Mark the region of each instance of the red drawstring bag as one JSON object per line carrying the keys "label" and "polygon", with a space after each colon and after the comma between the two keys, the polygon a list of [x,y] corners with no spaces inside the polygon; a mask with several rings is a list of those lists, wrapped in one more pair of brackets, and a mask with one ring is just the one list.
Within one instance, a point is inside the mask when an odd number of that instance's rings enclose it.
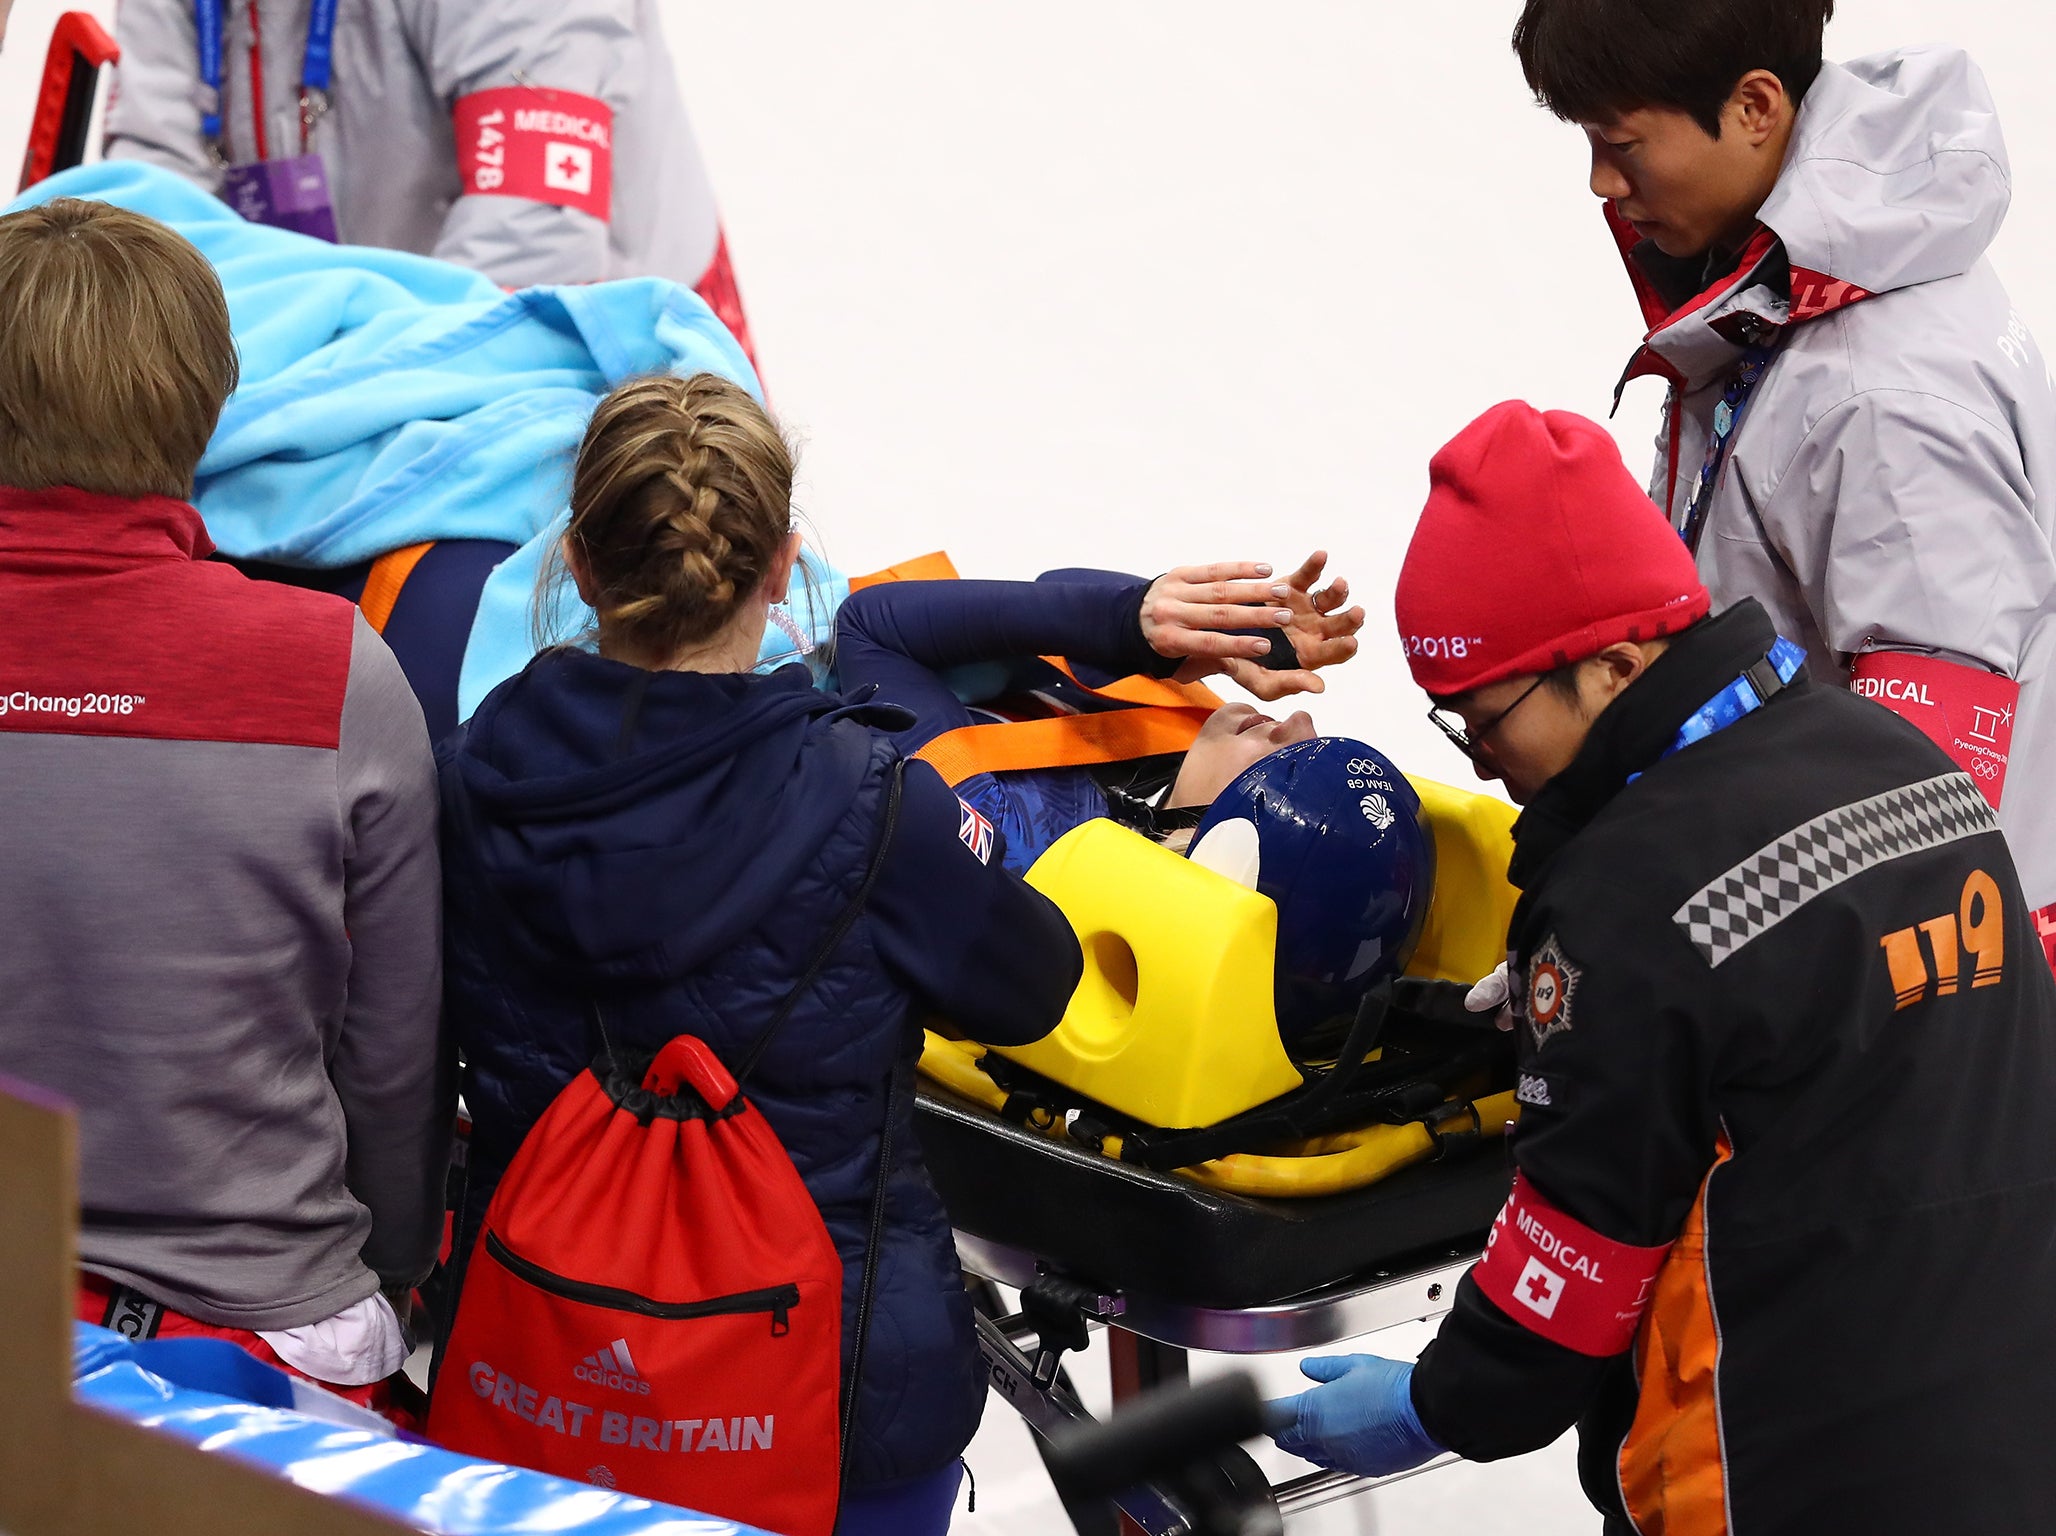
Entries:
{"label": "red drawstring bag", "polygon": [[[820,1214],[778,1138],[705,1042],[683,1034],[666,1044],[639,1079],[619,1066],[595,1006],[599,1059],[563,1090],[524,1140],[487,1209],[440,1365],[427,1427],[431,1439],[461,1453],[533,1468],[795,1536],[831,1536],[873,1285],[895,1107],[889,1090],[850,1388],[839,1394],[843,1266]],[[901,776],[893,773],[879,848],[859,889],[741,1068],[744,1080],[863,907],[896,822]]]}
{"label": "red drawstring bag", "polygon": [[696,1509],[794,1536],[829,1536],[836,1514],[842,1265],[818,1211],[776,1136],[701,1040],[683,1035],[665,1046],[640,1083],[584,1072],[556,1100],[522,1145],[490,1206],[470,1265],[429,1420],[430,1437],[453,1449]]}

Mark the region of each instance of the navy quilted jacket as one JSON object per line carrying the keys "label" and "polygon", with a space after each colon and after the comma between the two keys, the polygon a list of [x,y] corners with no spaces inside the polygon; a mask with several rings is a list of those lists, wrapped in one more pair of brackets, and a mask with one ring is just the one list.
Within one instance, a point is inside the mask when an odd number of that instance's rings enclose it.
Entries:
{"label": "navy quilted jacket", "polygon": [[[527,1131],[591,1056],[585,998],[600,1000],[616,1048],[653,1050],[680,1032],[699,1035],[733,1066],[761,1031],[860,882],[878,842],[903,711],[856,706],[814,689],[799,665],[766,676],[651,673],[581,651],[550,651],[492,693],[443,750],[447,1007],[465,1056],[465,1094],[475,1125],[458,1252],[467,1254],[492,1191]],[[851,1447],[853,1486],[882,1483],[935,1470],[960,1453],[979,1422],[984,1387],[948,1225],[912,1135],[912,1079],[923,1017],[939,1013],[975,1038],[999,1044],[1037,1039],[1056,1024],[1081,971],[1078,944],[1059,911],[1002,867],[1003,847],[924,764],[908,764],[899,823],[867,907],[746,1085],[813,1194],[844,1259],[846,1374],[890,1079],[900,1090],[873,1317]]]}
{"label": "navy quilted jacket", "polygon": [[[962,701],[966,697],[1035,696],[1056,710],[1103,707],[1038,658],[1057,654],[1069,659],[1081,680],[1096,687],[1129,674],[1170,677],[1180,662],[1158,655],[1142,637],[1139,617],[1150,579],[1094,570],[1064,568],[1029,582],[958,580],[887,582],[863,588],[846,600],[837,615],[836,668],[845,686],[914,710],[917,723],[897,739],[909,755],[948,731],[1006,718]],[[956,785],[957,793],[1004,832],[1007,867],[1023,873],[1061,836],[1088,820],[1110,815],[1100,773],[1133,780],[1137,770],[1125,769],[1047,768],[973,774]]]}

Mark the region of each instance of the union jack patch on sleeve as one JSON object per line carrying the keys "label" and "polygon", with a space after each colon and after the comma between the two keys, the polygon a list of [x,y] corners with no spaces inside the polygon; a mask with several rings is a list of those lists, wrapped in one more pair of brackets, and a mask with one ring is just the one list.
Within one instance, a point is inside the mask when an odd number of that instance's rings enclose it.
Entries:
{"label": "union jack patch on sleeve", "polygon": [[995,833],[993,824],[959,796],[960,816],[959,838],[982,864],[988,864],[992,853]]}

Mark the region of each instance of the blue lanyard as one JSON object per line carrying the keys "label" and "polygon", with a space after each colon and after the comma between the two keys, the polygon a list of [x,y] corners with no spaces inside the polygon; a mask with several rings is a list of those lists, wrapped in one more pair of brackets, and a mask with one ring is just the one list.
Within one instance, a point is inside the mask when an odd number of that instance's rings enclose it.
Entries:
{"label": "blue lanyard", "polygon": [[304,91],[326,94],[332,77],[333,42],[338,0],[312,0],[300,85]]}
{"label": "blue lanyard", "polygon": [[[1807,655],[1802,647],[1780,635],[1762,661],[1752,664],[1689,717],[1658,761],[1720,731],[1759,708],[1794,679]],[[1625,782],[1634,783],[1641,773],[1631,774]]]}
{"label": "blue lanyard", "polygon": [[[208,93],[202,116],[202,137],[210,144],[218,144],[224,132],[220,97],[224,80],[224,0],[193,0],[200,74]],[[338,0],[312,0],[300,82],[302,102],[303,130],[324,109],[332,76],[333,46]]]}
{"label": "blue lanyard", "polygon": [[1754,391],[1769,368],[1783,337],[1749,347],[1740,359],[1714,412],[1713,426],[1688,510],[1678,531],[1688,548],[1695,552],[1715,486]]}
{"label": "blue lanyard", "polygon": [[223,17],[221,5],[215,0],[195,0],[195,17],[201,79],[209,94],[203,110],[202,137],[211,145],[222,138],[221,91],[223,80]]}

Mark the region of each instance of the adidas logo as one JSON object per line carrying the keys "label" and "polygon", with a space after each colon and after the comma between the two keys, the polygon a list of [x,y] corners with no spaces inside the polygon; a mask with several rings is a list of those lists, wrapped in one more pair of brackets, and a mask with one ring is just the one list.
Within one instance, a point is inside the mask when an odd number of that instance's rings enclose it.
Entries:
{"label": "adidas logo", "polygon": [[572,1373],[578,1380],[637,1395],[650,1395],[651,1387],[638,1374],[625,1339],[619,1339],[586,1358]]}

